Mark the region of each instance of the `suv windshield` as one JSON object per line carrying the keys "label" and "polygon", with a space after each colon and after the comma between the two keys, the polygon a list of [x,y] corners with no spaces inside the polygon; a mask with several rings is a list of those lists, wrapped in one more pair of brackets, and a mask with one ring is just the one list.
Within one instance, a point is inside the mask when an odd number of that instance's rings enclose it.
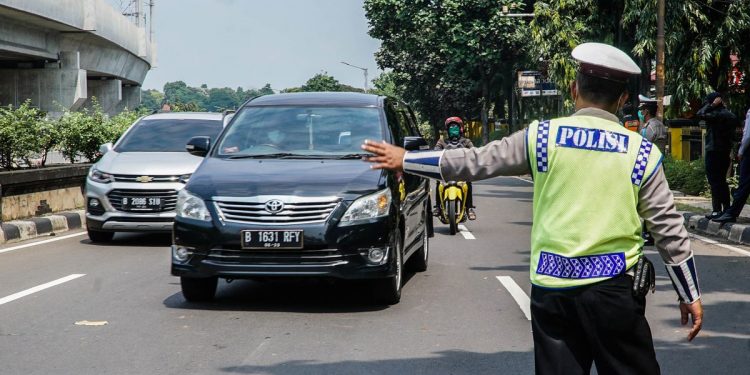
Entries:
{"label": "suv windshield", "polygon": [[174,119],[144,119],[139,122],[130,130],[116,147],[116,152],[186,152],[185,146],[192,137],[201,136],[209,136],[214,140],[222,129],[222,120]]}
{"label": "suv windshield", "polygon": [[226,132],[217,149],[217,154],[221,156],[238,157],[346,157],[363,153],[360,146],[365,139],[380,140],[384,139],[380,116],[380,112],[377,108],[357,107],[315,107],[293,106],[270,106],[268,107],[250,107],[238,113],[231,126]]}

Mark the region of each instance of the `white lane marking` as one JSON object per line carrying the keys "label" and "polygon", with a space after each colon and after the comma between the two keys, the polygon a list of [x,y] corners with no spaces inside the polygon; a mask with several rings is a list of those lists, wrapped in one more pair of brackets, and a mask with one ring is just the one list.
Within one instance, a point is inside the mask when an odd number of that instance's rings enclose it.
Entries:
{"label": "white lane marking", "polygon": [[68,235],[58,237],[51,239],[30,243],[2,249],[0,249],[0,253],[4,253],[22,249],[25,248],[63,240],[87,234],[87,232],[79,232],[81,233],[76,233]]}
{"label": "white lane marking", "polygon": [[0,305],[2,305],[13,301],[32,294],[69,281],[85,276],[85,274],[73,274],[44,284],[36,286],[14,294],[5,297],[0,299]]}
{"label": "white lane marking", "polygon": [[529,183],[533,184],[534,182],[531,180],[527,179],[517,176],[513,176],[513,178]]}
{"label": "white lane marking", "polygon": [[508,291],[514,299],[526,317],[529,321],[531,320],[530,303],[530,299],[526,294],[511,277],[507,276],[496,276],[496,277]]}
{"label": "white lane marking", "polygon": [[693,234],[690,234],[690,237],[694,238],[709,244],[715,245],[742,255],[750,257],[750,251],[744,250],[730,245],[724,244],[712,239]]}
{"label": "white lane marking", "polygon": [[459,225],[458,228],[463,237],[468,240],[472,240],[476,239],[474,235],[469,231],[467,227],[463,225]]}

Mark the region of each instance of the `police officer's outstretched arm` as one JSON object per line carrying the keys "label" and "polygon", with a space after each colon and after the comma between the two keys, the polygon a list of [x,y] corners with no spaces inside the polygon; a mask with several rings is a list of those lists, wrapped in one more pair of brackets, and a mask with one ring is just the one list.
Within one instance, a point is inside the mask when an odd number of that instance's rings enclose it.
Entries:
{"label": "police officer's outstretched arm", "polygon": [[384,142],[367,141],[362,145],[362,149],[375,155],[365,160],[372,163],[372,168],[379,169],[402,170],[409,173],[446,181],[468,181],[479,180],[504,175],[520,175],[529,173],[529,164],[525,146],[526,134],[523,130],[501,140],[492,142],[481,148],[463,148],[441,151],[429,151],[407,152],[402,148],[388,144]]}
{"label": "police officer's outstretched arm", "polygon": [[692,327],[688,334],[688,340],[692,340],[702,328],[703,310],[701,300],[696,267],[687,232],[683,224],[684,219],[675,209],[673,196],[669,188],[662,168],[658,168],[650,178],[645,182],[639,193],[638,211],[641,217],[645,220],[647,228],[653,235],[656,247],[665,263],[667,270],[680,301],[681,323],[686,326],[690,318],[692,322]]}

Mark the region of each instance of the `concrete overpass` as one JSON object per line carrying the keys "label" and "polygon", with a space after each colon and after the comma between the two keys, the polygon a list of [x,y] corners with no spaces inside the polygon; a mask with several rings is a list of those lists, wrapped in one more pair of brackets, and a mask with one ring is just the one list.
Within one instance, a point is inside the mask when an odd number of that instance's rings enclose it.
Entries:
{"label": "concrete overpass", "polygon": [[59,113],[64,109],[77,110],[92,104],[92,98],[96,97],[106,112],[116,113],[125,108],[133,108],[140,104],[140,87],[147,73],[155,63],[155,46],[149,39],[145,29],[137,26],[104,0],[0,0],[0,105],[19,105],[29,98],[35,106],[54,114]]}

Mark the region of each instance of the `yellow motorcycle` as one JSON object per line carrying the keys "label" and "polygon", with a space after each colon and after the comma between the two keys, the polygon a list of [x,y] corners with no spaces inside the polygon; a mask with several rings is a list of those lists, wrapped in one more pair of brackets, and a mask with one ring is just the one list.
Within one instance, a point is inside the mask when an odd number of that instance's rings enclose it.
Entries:
{"label": "yellow motorcycle", "polygon": [[440,182],[437,186],[440,199],[440,209],[439,220],[444,224],[449,224],[451,235],[455,235],[458,231],[458,224],[467,220],[466,211],[466,199],[468,192],[468,185],[464,182],[458,182],[452,181],[445,183]]}

